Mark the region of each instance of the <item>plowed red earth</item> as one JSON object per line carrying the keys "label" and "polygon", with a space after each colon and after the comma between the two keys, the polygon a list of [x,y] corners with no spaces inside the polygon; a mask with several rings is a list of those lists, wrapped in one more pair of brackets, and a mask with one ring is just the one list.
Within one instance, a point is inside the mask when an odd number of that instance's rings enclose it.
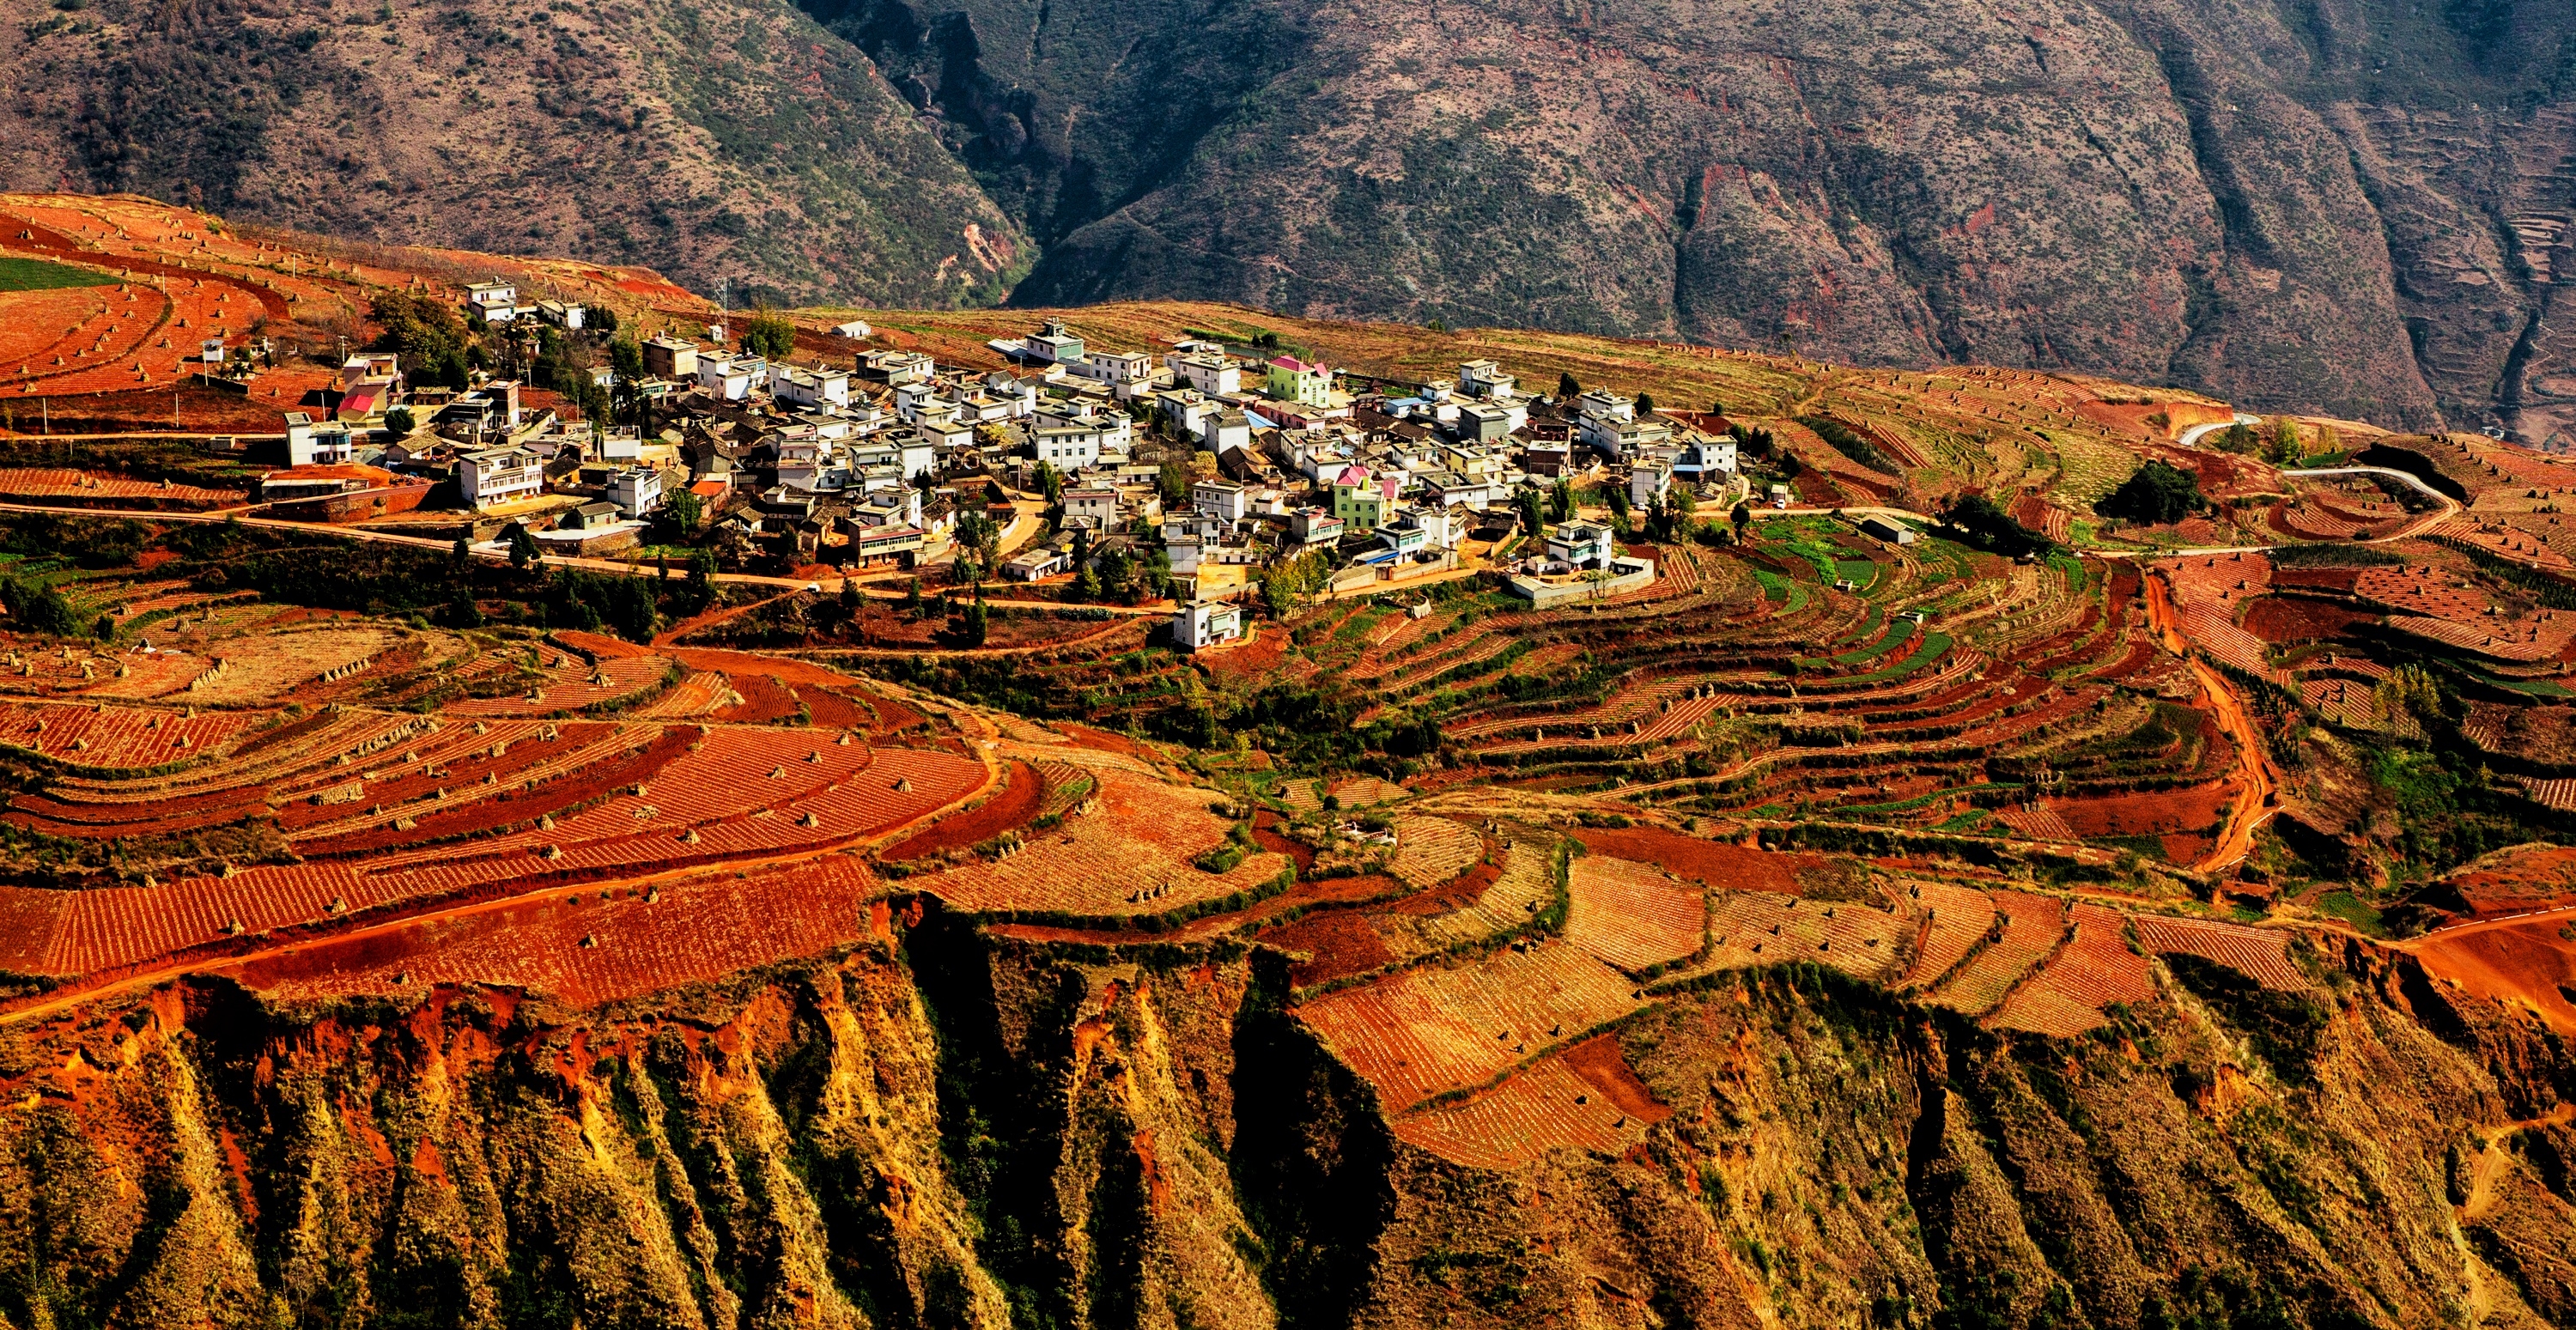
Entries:
{"label": "plowed red earth", "polygon": [[[1374,899],[1401,889],[1392,879],[1368,875],[1298,883],[1283,894],[1240,911],[1207,916],[1149,936],[1156,940],[1186,942],[1217,937],[1259,924],[1263,920],[1298,909],[1351,904]],[[1030,924],[1004,924],[989,929],[995,935],[1029,941],[1052,942],[1136,943],[1143,935],[1132,931]],[[1263,941],[1275,940],[1276,933],[1257,934]]]}
{"label": "plowed red earth", "polygon": [[1586,1081],[1595,1086],[1621,1111],[1649,1123],[1662,1119],[1672,1110],[1658,1101],[1629,1065],[1615,1036],[1603,1034],[1573,1046],[1561,1055],[1565,1063]]}
{"label": "plowed red earth", "polygon": [[722,976],[855,940],[868,932],[867,903],[877,884],[857,858],[832,854],[820,860],[753,873],[745,879],[726,873],[663,885],[655,903],[637,889],[552,891],[490,907],[302,945],[241,965],[231,972],[248,987],[300,997],[396,993],[409,984],[468,983],[529,989],[582,1007]]}
{"label": "plowed red earth", "polygon": [[2242,626],[2264,641],[2276,643],[2316,640],[2340,636],[2354,625],[2374,622],[2375,615],[2341,605],[2298,597],[2264,596],[2248,604]]}
{"label": "plowed red earth", "polygon": [[314,841],[299,848],[308,859],[369,853],[507,826],[528,823],[542,816],[550,816],[633,783],[649,780],[703,736],[696,727],[669,727],[650,745],[626,752],[622,757],[556,778],[533,791],[508,793],[419,819],[415,826],[406,830],[387,828]]}
{"label": "plowed red earth", "polygon": [[1804,894],[1795,876],[1801,869],[1825,867],[1827,862],[1822,856],[1800,853],[1773,853],[1736,844],[1706,840],[1652,827],[1579,829],[1574,834],[1590,851],[1657,866],[1678,876],[1722,889],[1768,891],[1792,895]]}
{"label": "plowed red earth", "polygon": [[1313,913],[1279,928],[1264,931],[1259,940],[1282,950],[1309,953],[1309,958],[1292,966],[1291,981],[1301,988],[1376,969],[1397,959],[1375,930],[1366,911],[1340,910]]}
{"label": "plowed red earth", "polygon": [[2531,844],[2492,854],[2449,875],[2447,880],[2478,915],[2497,916],[2576,903],[2576,847]]}
{"label": "plowed red earth", "polygon": [[1045,780],[1027,763],[1015,760],[1007,764],[1007,786],[995,792],[981,804],[947,817],[884,852],[881,857],[888,862],[898,862],[954,850],[966,849],[1030,822],[1045,804]]}
{"label": "plowed red earth", "polygon": [[2473,995],[2510,1004],[2527,1004],[2562,1035],[2576,1034],[2576,948],[2564,934],[2567,917],[2554,915],[2532,920],[2433,933],[2413,949],[2427,971],[2437,978],[2452,981]]}
{"label": "plowed red earth", "polygon": [[799,703],[795,694],[766,676],[751,674],[727,674],[727,681],[743,699],[741,703],[725,707],[713,713],[718,720],[739,724],[773,724],[794,720],[799,714]]}
{"label": "plowed red earth", "polygon": [[796,686],[791,692],[805,706],[812,725],[822,728],[856,730],[868,730],[876,727],[876,718],[872,712],[855,703],[841,692],[817,685]]}
{"label": "plowed red earth", "polygon": [[2182,789],[2100,797],[2044,800],[2042,805],[2060,816],[2081,836],[2164,835],[2174,833],[2202,833],[2221,818],[2233,804],[2234,790],[2224,782]]}
{"label": "plowed red earth", "polygon": [[854,682],[849,676],[801,661],[765,656],[754,653],[714,648],[673,647],[659,649],[653,653],[669,655],[690,668],[734,675],[763,675],[786,685],[809,684],[827,686],[846,686]]}

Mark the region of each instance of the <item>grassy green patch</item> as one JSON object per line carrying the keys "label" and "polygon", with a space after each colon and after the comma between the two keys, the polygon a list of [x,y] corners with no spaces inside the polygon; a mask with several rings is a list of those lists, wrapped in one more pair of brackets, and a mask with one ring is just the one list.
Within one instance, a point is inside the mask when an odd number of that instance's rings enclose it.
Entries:
{"label": "grassy green patch", "polygon": [[0,292],[47,290],[111,285],[119,280],[110,275],[42,260],[0,256]]}
{"label": "grassy green patch", "polygon": [[1834,681],[1842,684],[1874,682],[1901,678],[1931,663],[1945,653],[1951,645],[1951,638],[1942,632],[1926,632],[1920,636],[1918,648],[1903,660],[1893,665],[1873,672],[1842,677]]}
{"label": "grassy green patch", "polygon": [[[1907,799],[1882,803],[1842,806],[1834,811],[1844,814],[1881,814],[1908,811],[1942,800],[1989,791],[2012,790],[2024,788],[2019,782],[1991,782],[1961,787],[1940,789]],[[1971,817],[1963,815],[1969,822],[1985,815],[1981,812]]]}
{"label": "grassy green patch", "polygon": [[2343,920],[2365,934],[2376,936],[2387,936],[2381,912],[2349,891],[2340,889],[2324,893],[2312,906],[2319,914]]}

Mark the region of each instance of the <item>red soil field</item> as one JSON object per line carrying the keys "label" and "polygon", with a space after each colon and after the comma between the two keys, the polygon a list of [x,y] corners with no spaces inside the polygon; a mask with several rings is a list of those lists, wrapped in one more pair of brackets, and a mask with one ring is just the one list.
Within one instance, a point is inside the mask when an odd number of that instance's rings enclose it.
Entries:
{"label": "red soil field", "polygon": [[[1299,909],[1360,904],[1402,889],[1400,884],[1378,875],[1299,882],[1283,894],[1234,912],[1208,915],[1151,935],[1158,941],[1186,942],[1203,941],[1257,927],[1264,921]],[[1116,929],[1009,923],[989,926],[995,935],[1040,942],[1136,943],[1139,933]],[[1269,935],[1263,932],[1255,936],[1267,941]]]}
{"label": "red soil field", "polygon": [[2447,880],[2469,904],[2475,914],[2489,916],[2576,903],[2576,847],[2532,844],[2494,853],[2449,874]]}
{"label": "red soil field", "polygon": [[1350,910],[1314,912],[1282,927],[1263,931],[1259,940],[1286,952],[1307,954],[1309,958],[1292,965],[1291,980],[1296,987],[1307,988],[1390,964],[1396,959],[1374,927],[1367,912]]}
{"label": "red soil field", "polygon": [[2171,790],[2108,796],[2043,800],[2041,806],[2057,814],[2081,836],[2159,835],[2180,832],[2201,833],[2220,819],[2232,805],[2236,792],[2232,785],[2222,782]]}
{"label": "red soil field", "polygon": [[1213,673],[1235,679],[1255,678],[1276,669],[1285,661],[1288,634],[1278,624],[1258,624],[1251,638],[1219,650],[1202,654],[1198,659]]}
{"label": "red soil field", "polygon": [[1990,897],[2005,920],[2005,930],[2001,937],[1973,955],[1933,994],[1932,1001],[1971,1015],[1981,1014],[2003,1000],[2012,982],[2054,950],[2064,931],[2064,903],[2053,898],[2008,891],[1992,893]]}
{"label": "red soil field", "polygon": [[2428,973],[2480,997],[2510,1004],[2527,1004],[2563,1036],[2576,1034],[2576,958],[2576,945],[2562,935],[2568,921],[2564,915],[2433,933],[2412,949]]}
{"label": "red soil field", "polygon": [[2133,922],[2141,945],[2151,953],[2194,955],[2232,968],[2269,988],[2300,992],[2313,987],[2286,955],[2288,936],[2283,930],[2253,928],[2216,921],[2139,914]]}
{"label": "red soil field", "polygon": [[1914,961],[1904,980],[1911,986],[1927,986],[1936,982],[1963,959],[1978,940],[1986,936],[1993,925],[1996,912],[1993,902],[1984,892],[1951,884],[1926,881],[1913,885],[1908,894],[1926,914],[1917,936]]}
{"label": "red soil field", "polygon": [[948,815],[915,835],[884,851],[879,858],[887,862],[898,862],[953,850],[964,850],[1014,828],[1025,826],[1045,804],[1045,782],[1036,770],[1025,762],[1014,760],[1007,764],[1005,786],[972,808]]}
{"label": "red soil field", "polygon": [[1021,851],[998,861],[977,861],[910,881],[961,911],[1048,910],[1094,915],[1159,915],[1190,904],[1268,885],[1288,864],[1267,854],[1251,855],[1225,874],[1212,874],[1195,867],[1194,858],[1223,842],[1229,822],[1208,810],[1218,796],[1113,769],[1097,772],[1100,814],[1075,818],[1026,840]]}
{"label": "red soil field", "polygon": [[1561,1148],[1607,1155],[1621,1154],[1641,1140],[1647,1128],[1671,1112],[1655,1100],[1627,1065],[1614,1038],[1604,1035],[1551,1055],[1470,1099],[1398,1118],[1393,1132],[1406,1143],[1458,1164],[1501,1171],[1515,1170]]}
{"label": "red soil field", "polygon": [[1706,840],[1652,827],[1577,828],[1573,835],[1593,852],[1658,866],[1679,876],[1714,888],[1799,895],[1804,891],[1794,876],[1802,869],[1825,867],[1827,861],[1821,856],[1802,853],[1775,853],[1736,844]]}
{"label": "red soil field", "polygon": [[2102,1008],[2114,1003],[2141,1004],[2158,995],[2146,958],[2130,950],[2124,938],[2125,916],[2103,906],[2078,902],[2069,909],[2075,932],[2062,950],[2006,1000],[1992,1020],[1998,1025],[2062,1037],[2076,1035],[2106,1022]]}
{"label": "red soil field", "polygon": [[1382,1103],[1393,1111],[1444,1091],[1479,1084],[1543,1049],[1550,1040],[1571,1039],[1641,1006],[1629,979],[1572,945],[1544,944],[1525,952],[1508,952],[1453,967],[1419,967],[1378,982],[1329,994],[1297,1007],[1297,1015],[1352,1068],[1376,1087]]}
{"label": "red soil field", "polygon": [[2375,622],[2379,616],[2342,605],[2299,597],[2263,596],[2248,603],[2241,625],[2265,642],[2280,643],[2316,640],[2341,636],[2354,625]]}
{"label": "red soil field", "polygon": [[1565,929],[1566,939],[1630,973],[1694,955],[1702,948],[1708,909],[1702,890],[1635,862],[1594,854],[1575,859],[1570,870],[1570,909]]}
{"label": "red soil field", "polygon": [[1126,736],[1072,722],[1056,722],[1053,727],[1078,746],[1130,757],[1151,764],[1159,764],[1160,759],[1150,748]]}
{"label": "red soil field", "polygon": [[76,894],[71,892],[15,889],[0,892],[0,974],[35,974],[44,972],[46,945],[57,930],[61,916]]}
{"label": "red soil field", "polygon": [[1275,829],[1283,821],[1274,811],[1263,809],[1256,812],[1254,834],[1255,843],[1267,851],[1288,856],[1302,875],[1311,870],[1317,857],[1313,847],[1279,833]]}
{"label": "red soil field", "polygon": [[669,647],[654,649],[654,653],[673,657],[690,668],[720,672],[730,675],[759,675],[788,685],[850,686],[854,681],[850,676],[802,661],[761,655],[755,653],[715,648]]}
{"label": "red soil field", "polygon": [[462,983],[521,988],[585,1007],[828,950],[870,932],[866,906],[879,885],[854,856],[834,855],[741,878],[724,873],[659,885],[654,903],[636,889],[551,891],[442,919],[408,923],[356,937],[318,941],[233,967],[229,972],[253,989],[299,998],[401,993],[400,977],[415,985]]}
{"label": "red soil field", "polygon": [[598,659],[631,658],[655,654],[651,647],[606,635],[575,630],[557,630],[549,635],[552,640],[565,648],[581,652]]}
{"label": "red soil field", "polygon": [[800,705],[795,694],[766,676],[727,674],[727,681],[743,701],[719,709],[712,714],[715,719],[734,724],[772,724],[794,720],[799,715]]}
{"label": "red soil field", "polygon": [[869,730],[875,728],[877,719],[872,711],[854,702],[842,692],[821,686],[808,684],[794,687],[791,692],[805,707],[811,724],[819,728],[855,730]]}
{"label": "red soil field", "polygon": [[372,853],[529,821],[554,814],[639,781],[649,781],[700,737],[701,731],[690,727],[671,727],[647,745],[549,781],[532,791],[506,791],[486,801],[421,817],[410,830],[380,829],[316,839],[297,848],[308,859]]}

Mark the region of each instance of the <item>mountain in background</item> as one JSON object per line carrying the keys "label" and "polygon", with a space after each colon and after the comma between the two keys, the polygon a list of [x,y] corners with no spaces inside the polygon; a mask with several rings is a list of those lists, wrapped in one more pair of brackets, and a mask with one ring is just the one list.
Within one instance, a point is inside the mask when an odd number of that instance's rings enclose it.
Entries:
{"label": "mountain in background", "polygon": [[272,0],[96,0],[69,12],[13,0],[22,21],[0,39],[12,77],[4,178],[168,193],[240,216],[393,240],[568,252],[659,266],[691,285],[803,302],[1064,304],[1123,297],[1216,297],[1301,314],[1558,328],[1778,348],[1869,362],[2067,366],[2398,426],[2501,424],[2536,442],[2576,428],[2576,319],[2557,280],[2576,213],[2576,9],[2514,0],[2164,0],[1952,5],[1921,0],[1305,5],[1269,0],[739,0],[648,11],[617,4],[525,13],[470,0],[342,13]]}

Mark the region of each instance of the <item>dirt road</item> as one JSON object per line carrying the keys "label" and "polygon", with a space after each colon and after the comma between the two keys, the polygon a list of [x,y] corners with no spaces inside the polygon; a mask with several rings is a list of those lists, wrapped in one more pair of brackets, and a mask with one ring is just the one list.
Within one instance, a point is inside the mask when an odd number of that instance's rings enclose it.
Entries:
{"label": "dirt road", "polygon": [[2237,767],[2233,778],[2240,791],[2212,851],[2190,866],[2199,872],[2219,872],[2239,864],[2251,851],[2256,830],[2279,811],[2277,784],[2260,735],[2233,683],[2206,662],[2191,654],[2180,632],[2169,588],[2162,577],[2151,575],[2144,579],[2149,622],[2170,650],[2184,659],[2200,686],[2214,718],[2237,749]]}

